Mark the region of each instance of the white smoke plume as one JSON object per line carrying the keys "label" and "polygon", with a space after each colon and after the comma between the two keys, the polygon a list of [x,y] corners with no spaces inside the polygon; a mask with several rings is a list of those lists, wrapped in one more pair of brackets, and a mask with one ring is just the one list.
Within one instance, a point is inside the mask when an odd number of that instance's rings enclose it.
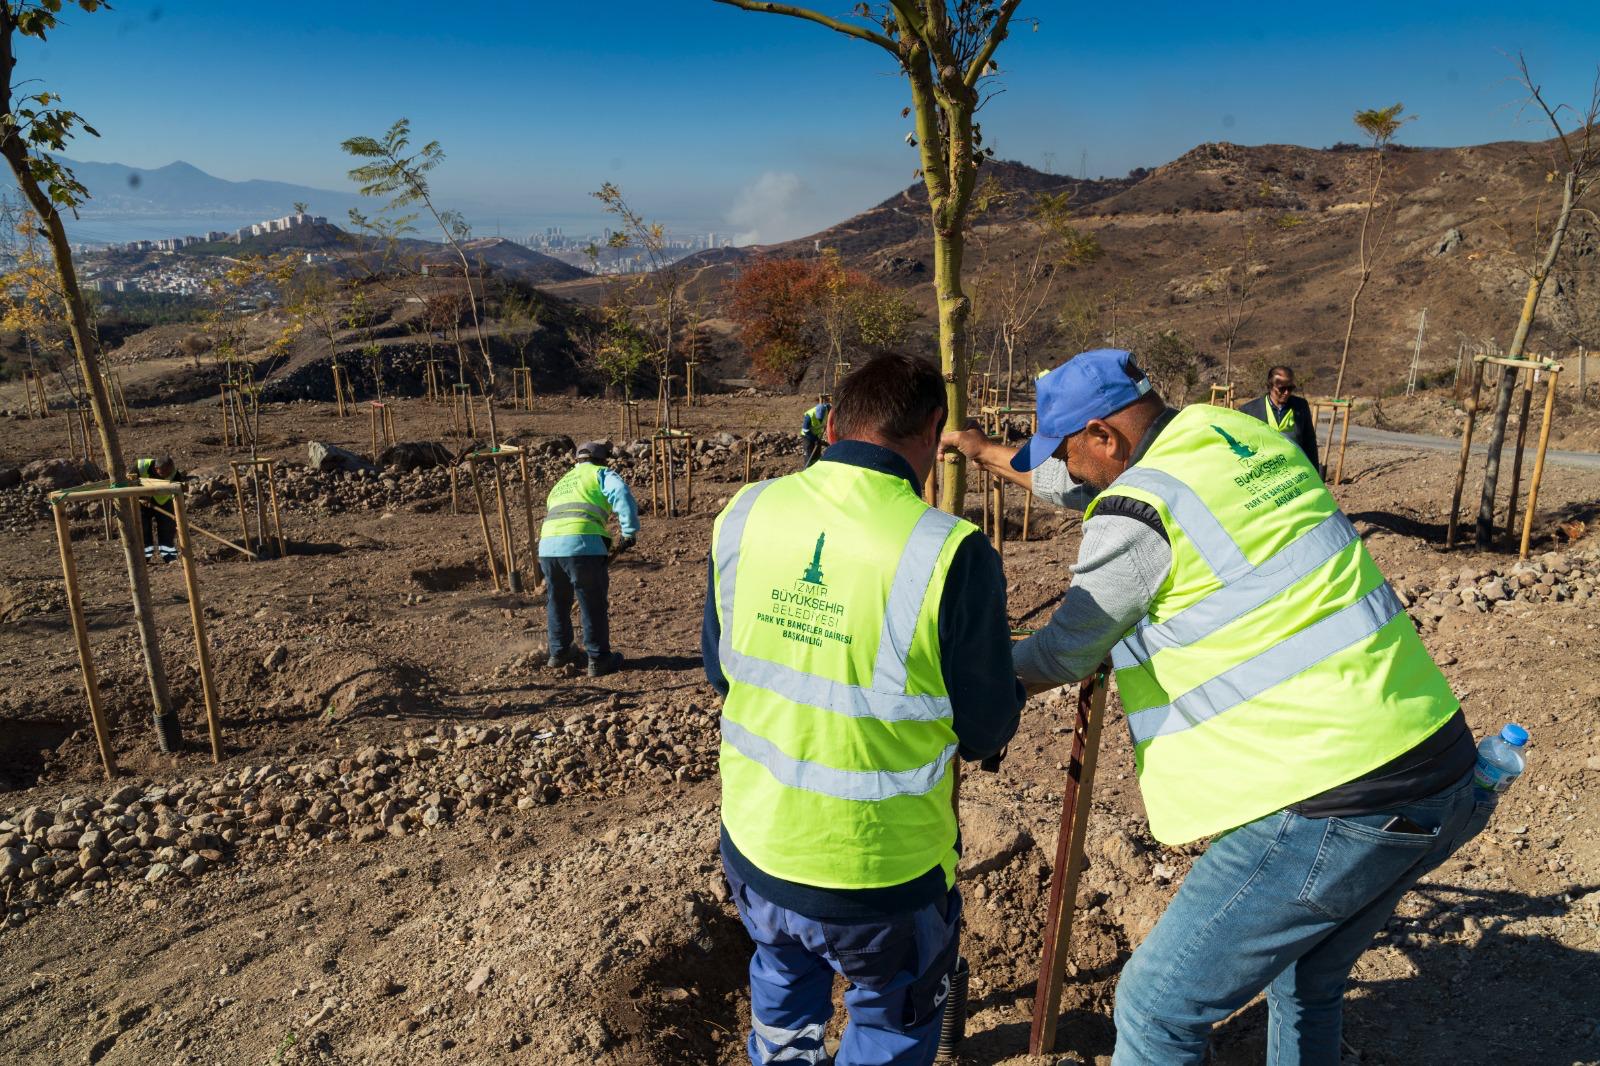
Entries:
{"label": "white smoke plume", "polygon": [[815,210],[815,194],[799,175],[789,172],[769,171],[741,190],[726,217],[730,225],[738,231],[735,241],[739,244],[766,243],[788,239],[809,232],[812,225],[809,217]]}

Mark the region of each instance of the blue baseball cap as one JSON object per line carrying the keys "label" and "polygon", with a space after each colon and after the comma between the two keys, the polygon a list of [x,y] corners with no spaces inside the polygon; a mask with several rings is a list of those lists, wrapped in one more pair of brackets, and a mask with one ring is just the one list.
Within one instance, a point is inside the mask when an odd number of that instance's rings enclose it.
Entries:
{"label": "blue baseball cap", "polygon": [[1118,349],[1098,349],[1081,353],[1043,376],[1036,382],[1038,431],[1011,459],[1012,468],[1022,473],[1036,469],[1057,450],[1064,439],[1083,430],[1090,420],[1106,418],[1137,401],[1151,391],[1151,383],[1134,362],[1131,352]]}

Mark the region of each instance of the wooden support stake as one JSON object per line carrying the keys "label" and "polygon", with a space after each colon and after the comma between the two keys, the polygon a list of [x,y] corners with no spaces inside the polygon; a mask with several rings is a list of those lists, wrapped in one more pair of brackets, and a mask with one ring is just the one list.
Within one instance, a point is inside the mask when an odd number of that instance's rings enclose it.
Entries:
{"label": "wooden support stake", "polygon": [[523,591],[521,575],[515,562],[515,550],[509,517],[505,487],[498,459],[490,458],[489,465],[495,486],[496,500],[508,586],[512,593],[519,594]]}
{"label": "wooden support stake", "polygon": [[534,587],[539,587],[543,582],[543,574],[538,562],[537,545],[534,516],[533,494],[534,488],[527,461],[526,452],[519,450],[518,459],[519,469],[523,484],[523,495],[529,556],[529,564]]}
{"label": "wooden support stake", "polygon": [[37,403],[38,412],[37,417],[46,419],[50,413],[48,397],[43,375],[37,374],[30,374],[25,381],[25,388],[28,392],[29,400],[29,417],[33,417],[33,404]]}
{"label": "wooden support stake", "polygon": [[495,591],[500,592],[502,588],[497,562],[495,547],[492,540],[480,482],[477,474],[476,460],[469,456],[467,464],[468,471],[477,507],[482,535],[484,540]]}
{"label": "wooden support stake", "polygon": [[1530,369],[1524,373],[1517,434],[1514,450],[1508,506],[1505,528],[1508,538],[1516,526],[1517,505],[1533,390],[1536,370]]}
{"label": "wooden support stake", "polygon": [[[1335,485],[1342,484],[1343,472],[1345,461],[1350,419],[1350,407],[1348,404],[1342,408],[1342,418],[1338,458],[1334,480]],[[1330,422],[1330,437],[1332,427]]]}
{"label": "wooden support stake", "polygon": [[1457,532],[1461,499],[1469,460],[1471,444],[1485,370],[1485,358],[1475,355],[1471,387],[1466,405],[1466,416],[1446,535],[1445,546],[1447,550],[1453,548]]}
{"label": "wooden support stake", "polygon": [[1005,479],[994,475],[990,480],[993,497],[992,516],[993,521],[992,532],[993,543],[997,554],[1003,562],[1005,538],[1004,528],[1005,512]]}
{"label": "wooden support stake", "polygon": [[196,646],[197,661],[214,763],[220,763],[222,756],[221,731],[208,644],[206,637],[195,566],[190,548],[187,523],[182,492],[172,497],[179,550]]}
{"label": "wooden support stake", "polygon": [[[257,554],[248,549],[211,532],[191,522],[189,526],[190,531],[196,533],[246,556],[253,560],[258,558]],[[146,498],[143,503],[159,513],[171,518],[177,523],[174,513],[154,503],[153,499]]]}
{"label": "wooden support stake", "polygon": [[1107,671],[1103,664],[1094,675],[1080,683],[1067,782],[1063,790],[1061,820],[1052,872],[1044,930],[1044,939],[1029,1041],[1029,1055],[1038,1056],[1053,1052],[1084,851],[1106,697]]}
{"label": "wooden support stake", "polygon": [[752,479],[752,441],[747,437],[744,442],[745,461],[744,464],[744,481],[747,485]]}
{"label": "wooden support stake", "polygon": [[269,462],[267,469],[271,509],[275,535],[278,546],[279,557],[286,555],[286,542],[282,531],[279,498],[273,466]]}
{"label": "wooden support stake", "polygon": [[[240,468],[236,465],[230,464],[236,491],[236,496],[239,508],[241,527],[241,541],[248,549],[251,545],[251,540],[247,517],[247,508]],[[259,550],[261,544],[257,541],[255,548]]]}
{"label": "wooden support stake", "polygon": [[117,769],[99,693],[86,624],[83,613],[74,556],[70,544],[71,535],[64,500],[52,507],[54,521],[62,565],[70,618],[80,663],[80,669],[98,749],[106,776],[109,780],[116,775]]}
{"label": "wooden support stake", "polygon": [[337,408],[337,417],[342,419],[346,416],[345,395],[346,387],[344,369],[340,364],[334,363],[331,368],[334,389]]}
{"label": "wooden support stake", "polygon": [[657,453],[657,442],[654,438],[650,441],[649,464],[651,499],[651,517],[656,517],[659,512],[657,481],[658,468]]}
{"label": "wooden support stake", "polygon": [[1552,367],[1548,384],[1535,464],[1529,488],[1529,496],[1520,543],[1520,559],[1528,559],[1532,528],[1545,462],[1553,415],[1558,369]]}

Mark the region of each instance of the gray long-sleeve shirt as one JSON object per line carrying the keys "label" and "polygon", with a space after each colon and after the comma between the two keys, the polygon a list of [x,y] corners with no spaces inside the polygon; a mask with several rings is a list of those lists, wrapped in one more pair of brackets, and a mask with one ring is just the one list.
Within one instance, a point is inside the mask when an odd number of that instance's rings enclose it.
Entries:
{"label": "gray long-sleeve shirt", "polygon": [[[1013,648],[1014,667],[1029,688],[1081,680],[1105,659],[1113,645],[1144,616],[1170,571],[1171,548],[1152,510],[1139,503],[1110,508],[1123,500],[1113,497],[1085,522],[1078,560],[1071,568],[1073,581],[1047,626]],[[1292,805],[1304,817],[1354,816],[1388,810],[1436,793],[1461,779],[1475,756],[1471,733],[1460,710],[1449,722],[1414,747],[1364,775]],[[1069,477],[1064,463],[1051,458],[1034,472],[1034,492],[1042,501],[1082,511],[1095,494]],[[1136,462],[1171,418],[1171,413],[1157,420],[1133,454]]]}
{"label": "gray long-sleeve shirt", "polygon": [[[1169,572],[1172,550],[1158,525],[1121,514],[1097,513],[1084,523],[1078,559],[1070,569],[1072,582],[1047,625],[1013,647],[1013,662],[1019,677],[1028,687],[1069,683],[1087,677],[1108,655],[1112,646],[1144,616]],[[1052,458],[1034,471],[1033,493],[1045,502],[1081,512],[1094,498],[1095,492],[1069,478],[1064,461]],[[1161,419],[1138,449],[1140,454],[1167,420]]]}

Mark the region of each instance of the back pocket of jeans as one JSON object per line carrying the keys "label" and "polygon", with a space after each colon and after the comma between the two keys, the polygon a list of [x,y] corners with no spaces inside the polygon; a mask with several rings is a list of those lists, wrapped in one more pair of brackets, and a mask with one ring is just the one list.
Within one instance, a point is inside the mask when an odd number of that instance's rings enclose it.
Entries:
{"label": "back pocket of jeans", "polygon": [[1327,818],[1322,840],[1299,896],[1299,902],[1338,922],[1344,920],[1390,889],[1421,861],[1437,841],[1437,831],[1427,834],[1395,833],[1344,818]]}

